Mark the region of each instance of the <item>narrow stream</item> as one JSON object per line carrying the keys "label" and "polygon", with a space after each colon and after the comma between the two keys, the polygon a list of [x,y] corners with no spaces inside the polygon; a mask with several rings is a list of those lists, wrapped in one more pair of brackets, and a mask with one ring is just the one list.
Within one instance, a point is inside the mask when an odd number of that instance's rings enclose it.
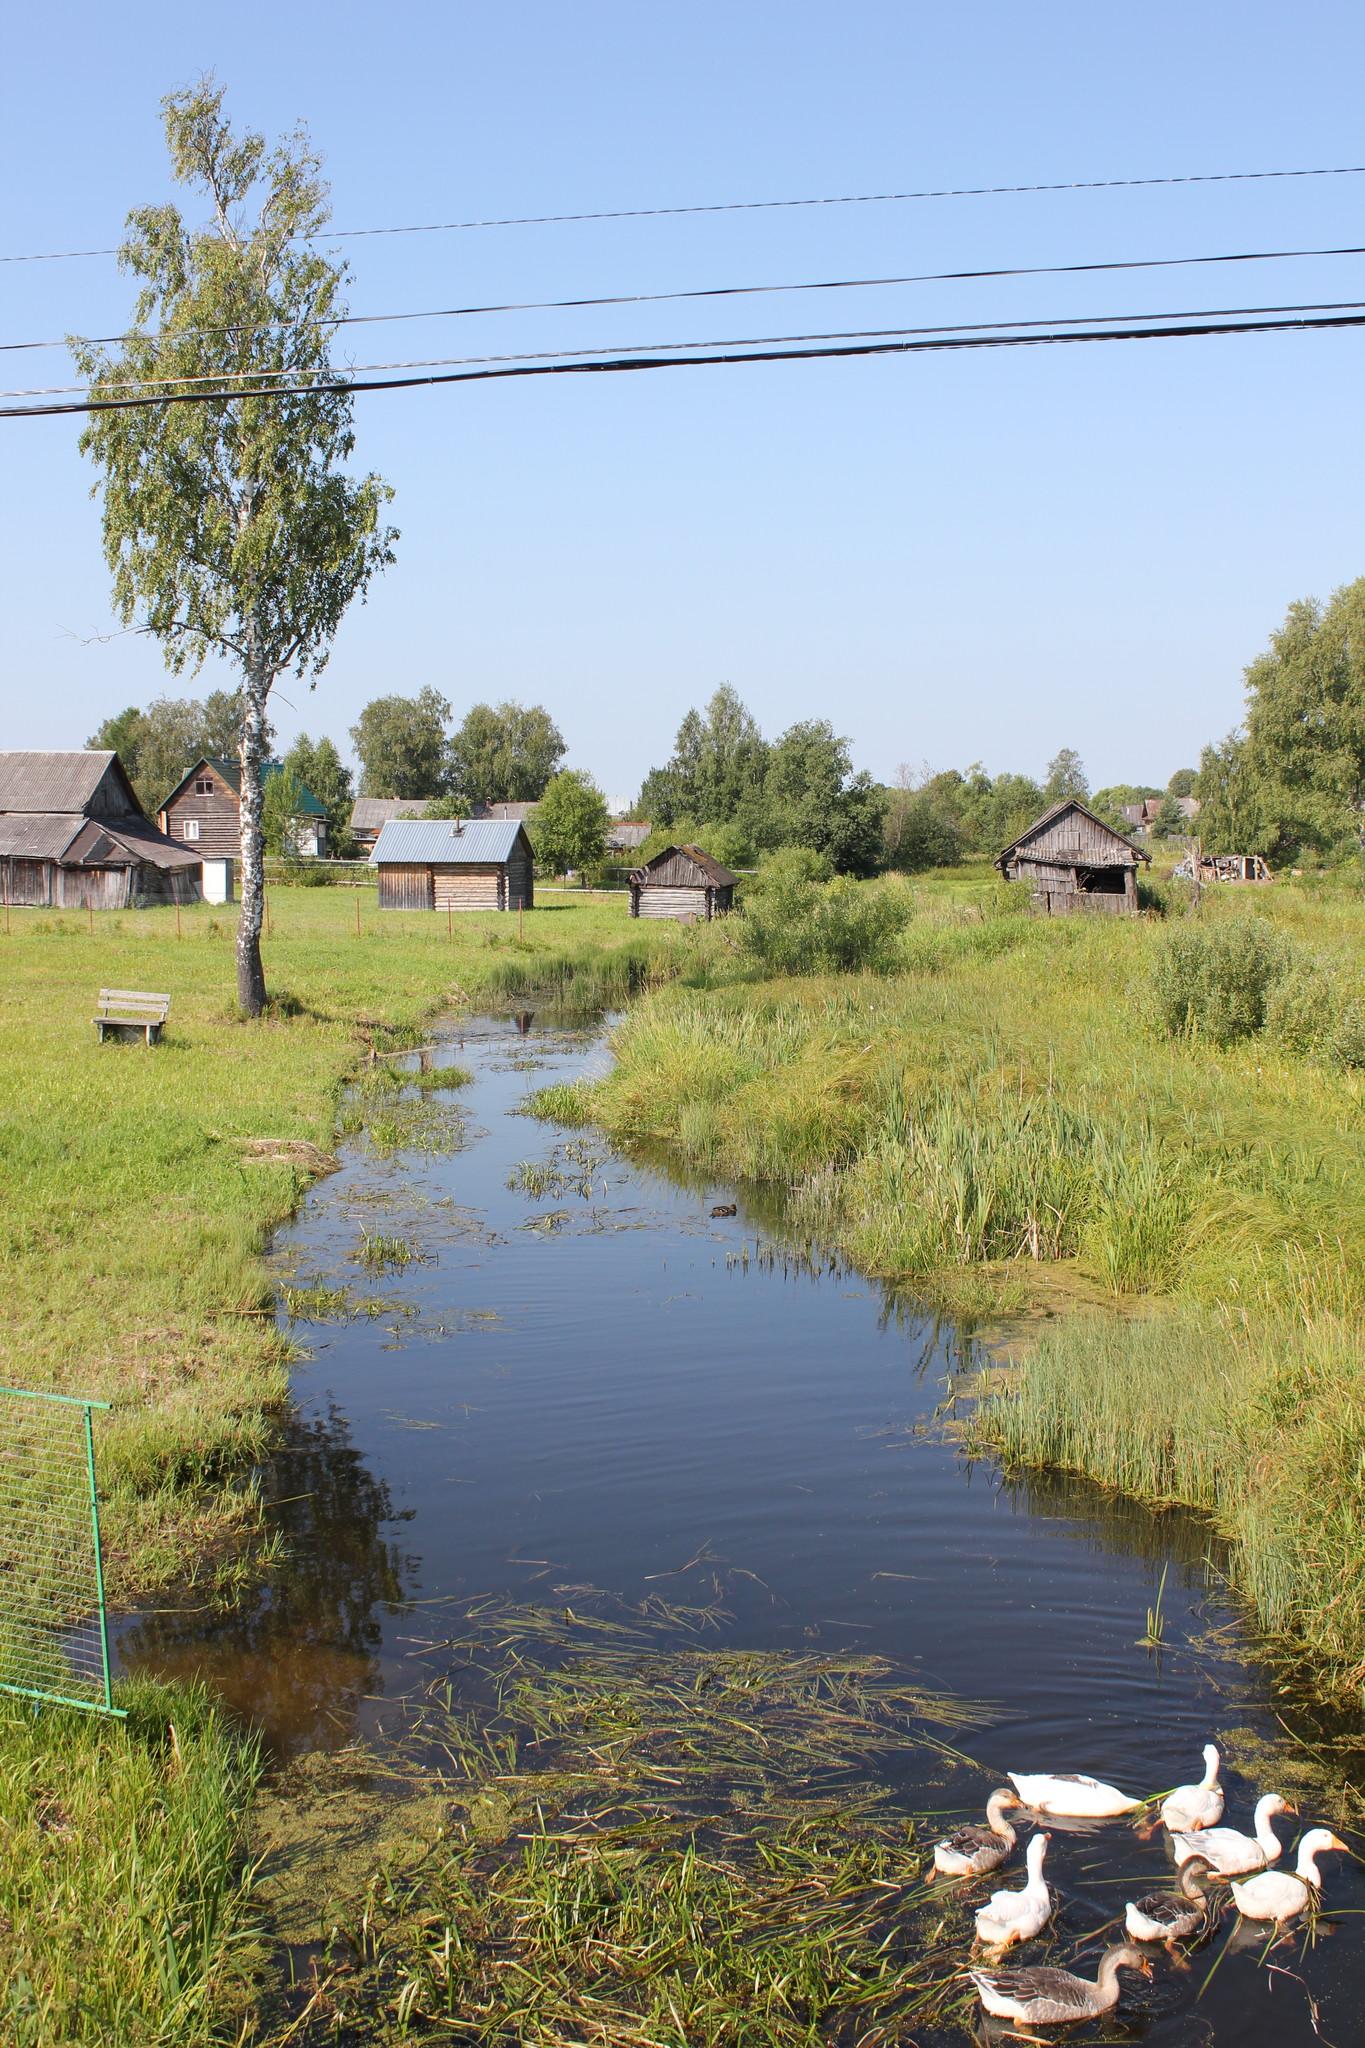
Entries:
{"label": "narrow stream", "polygon": [[[312,1353],[294,1374],[299,1417],[263,1479],[291,1563],[226,1623],[204,1629],[190,1613],[132,1616],[118,1632],[123,1668],[202,1674],[260,1728],[275,1756],[383,1736],[385,1707],[415,1683],[416,1603],[488,1593],[563,1602],[584,1585],[726,1608],[725,1641],[736,1646],[859,1649],[891,1658],[934,1687],[994,1706],[991,1722],[956,1739],[981,1764],[925,1783],[923,1805],[978,1811],[1003,1770],[1080,1769],[1144,1795],[1199,1776],[1204,1742],[1223,1745],[1229,1823],[1248,1829],[1254,1794],[1338,1732],[1296,1714],[1249,1654],[1218,1588],[1218,1558],[1201,1524],[1120,1504],[1077,1482],[1013,1484],[963,1458],[935,1414],[974,1359],[962,1336],[890,1305],[881,1287],[840,1269],[814,1275],[772,1256],[767,1229],[732,1191],[622,1161],[592,1133],[567,1133],[516,1114],[530,1089],[604,1067],[604,1032],[546,1019],[472,1018],[433,1055],[476,1076],[453,1098],[468,1120],[460,1149],[376,1151],[355,1141],[276,1247],[281,1285],[345,1287],[379,1313],[295,1326]],[[1081,2038],[1143,2038],[1155,2044],[1364,2043],[1365,1875],[1341,1855],[1324,1858],[1327,1909],[1312,1945],[1299,1935],[1268,1958],[1242,1934],[1205,1985],[1225,1936],[1180,1971],[1162,1959],[1123,2016]],[[1048,1869],[1079,1937],[1167,1878],[1163,1849],[1120,1822],[1089,1834],[1053,1824]],[[1164,1568],[1164,1650],[1139,1646]],[[1304,1795],[1300,1823],[1280,1823],[1288,1841],[1324,1816]],[[516,1171],[527,1160],[559,1169],[547,1186]],[[418,1255],[406,1264],[375,1263],[400,1240]]]}

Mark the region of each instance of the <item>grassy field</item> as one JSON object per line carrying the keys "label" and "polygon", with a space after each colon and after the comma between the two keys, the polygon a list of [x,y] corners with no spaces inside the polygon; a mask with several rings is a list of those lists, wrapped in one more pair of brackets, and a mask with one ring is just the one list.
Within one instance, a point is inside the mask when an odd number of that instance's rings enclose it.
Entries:
{"label": "grassy field", "polygon": [[[1208,1037],[1164,1035],[1153,1021],[1152,985],[1184,918],[1032,920],[981,879],[964,876],[919,887],[897,974],[753,981],[737,959],[731,986],[672,986],[635,1007],[615,1035],[616,1068],[586,1094],[555,1093],[546,1108],[598,1121],[619,1144],[663,1141],[715,1175],[789,1188],[789,1227],[960,1315],[1013,1327],[1022,1368],[980,1411],[976,1434],[1015,1462],[1068,1466],[1151,1501],[1188,1503],[1209,1512],[1232,1541],[1239,1581],[1264,1625],[1311,1653],[1321,1682],[1360,1693],[1365,1680],[1365,1329],[1365,1075],[1336,1059],[1306,1055],[1263,1032],[1222,1047]],[[1204,929],[1225,929],[1235,957],[1256,937],[1236,919],[1269,919],[1313,988],[1358,989],[1365,902],[1345,890],[1280,888],[1206,903]]]}
{"label": "grassy field", "polygon": [[[648,982],[683,935],[630,924],[623,898],[555,898],[523,919],[379,914],[369,890],[272,890],[265,956],[273,1007],[258,1024],[236,1013],[232,915],[207,907],[89,916],[10,910],[0,955],[0,1384],[85,1394],[114,1404],[98,1433],[110,1598],[118,1606],[174,1583],[177,1598],[223,1599],[267,1563],[271,1540],[241,1475],[268,1442],[287,1395],[287,1352],[276,1330],[261,1258],[270,1229],[291,1212],[332,1149],[342,1082],[359,1073],[382,1096],[384,1052],[420,1042],[425,1021],[452,1003],[507,1000],[536,989],[582,1002],[615,1001]],[[0,1702],[0,2040],[25,2048],[72,2042],[154,2048],[246,2039],[257,1960],[242,1856],[256,1762],[220,1717],[193,1693],[142,1690],[131,1693],[124,1725]],[[98,1046],[91,1021],[101,985],[170,991],[170,1021],[162,1047]]]}

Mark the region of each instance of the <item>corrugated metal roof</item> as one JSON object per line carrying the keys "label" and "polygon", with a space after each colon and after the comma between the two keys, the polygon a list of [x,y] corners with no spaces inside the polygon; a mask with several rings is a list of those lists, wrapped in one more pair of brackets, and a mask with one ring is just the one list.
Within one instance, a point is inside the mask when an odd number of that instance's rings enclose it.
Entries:
{"label": "corrugated metal roof", "polygon": [[111,750],[85,750],[77,751],[37,751],[0,753],[0,812],[83,812],[115,756]]}
{"label": "corrugated metal roof", "polygon": [[393,820],[385,824],[370,857],[371,864],[391,863],[443,865],[498,864],[508,861],[522,828],[518,821],[475,820]]}

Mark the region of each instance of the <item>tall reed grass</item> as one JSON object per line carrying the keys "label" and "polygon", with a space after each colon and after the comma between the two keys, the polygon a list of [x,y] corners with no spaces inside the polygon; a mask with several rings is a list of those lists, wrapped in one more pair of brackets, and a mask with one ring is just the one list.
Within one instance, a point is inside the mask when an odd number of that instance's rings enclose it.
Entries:
{"label": "tall reed grass", "polygon": [[1185,1505],[1203,1510],[1228,1544],[1232,1576],[1263,1629],[1310,1654],[1327,1689],[1359,1693],[1365,1682],[1365,1326],[1359,1318],[1246,1316],[1225,1312],[1216,1316],[1171,1312],[1136,1321],[1081,1314],[1048,1329],[1028,1352],[1012,1384],[984,1399],[973,1422],[974,1439],[1011,1465],[1068,1468],[1155,1505]]}
{"label": "tall reed grass", "polygon": [[[641,1001],[615,1033],[616,1069],[558,1106],[599,1123],[620,1143],[663,1141],[710,1175],[770,1183],[783,1192],[786,1227],[931,1300],[978,1316],[1033,1303],[1072,1310],[1028,1360],[1013,1398],[989,1404],[978,1427],[1009,1462],[1069,1469],[1150,1502],[1181,1502],[1208,1512],[1232,1547],[1233,1573],[1266,1629],[1292,1637],[1314,1660],[1324,1684],[1365,1689],[1365,1412],[1365,1119],[1365,1084],[1344,1056],[1270,1032],[1276,994],[1308,958],[1346,987],[1365,931],[1365,905],[1356,899],[1286,896],[1208,902],[1199,931],[1119,919],[1026,920],[969,903],[925,908],[902,934],[903,975],[782,978],[708,990],[678,984]],[[1154,983],[1177,1007],[1153,1017]],[[1075,1313],[1107,1297],[1121,1313]]]}

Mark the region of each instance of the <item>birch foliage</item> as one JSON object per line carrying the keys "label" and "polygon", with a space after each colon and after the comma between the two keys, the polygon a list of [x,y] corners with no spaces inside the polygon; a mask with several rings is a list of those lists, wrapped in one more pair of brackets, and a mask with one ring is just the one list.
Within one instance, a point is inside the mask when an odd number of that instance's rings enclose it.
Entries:
{"label": "birch foliage", "polygon": [[391,559],[396,532],[381,522],[391,489],[373,474],[358,478],[345,470],[354,446],[351,400],[344,390],[330,389],[332,324],[344,310],[345,267],[314,246],[329,218],[328,191],[304,130],[269,149],[259,133],[235,134],[223,114],[223,89],[208,78],[162,102],[173,177],[208,200],[208,219],[193,227],[171,203],[131,212],[119,261],[141,284],[130,330],[113,350],[76,340],[72,350],[97,400],[175,396],[194,400],[94,412],[79,444],[102,471],[103,539],[120,620],[157,638],[170,671],[194,673],[211,653],[237,666],[241,681],[241,912],[237,950],[239,999],[246,1012],[258,1015],[267,996],[259,949],[263,908],[261,770],[268,739],[266,704],[274,681],[287,671],[316,681],[347,607]]}

